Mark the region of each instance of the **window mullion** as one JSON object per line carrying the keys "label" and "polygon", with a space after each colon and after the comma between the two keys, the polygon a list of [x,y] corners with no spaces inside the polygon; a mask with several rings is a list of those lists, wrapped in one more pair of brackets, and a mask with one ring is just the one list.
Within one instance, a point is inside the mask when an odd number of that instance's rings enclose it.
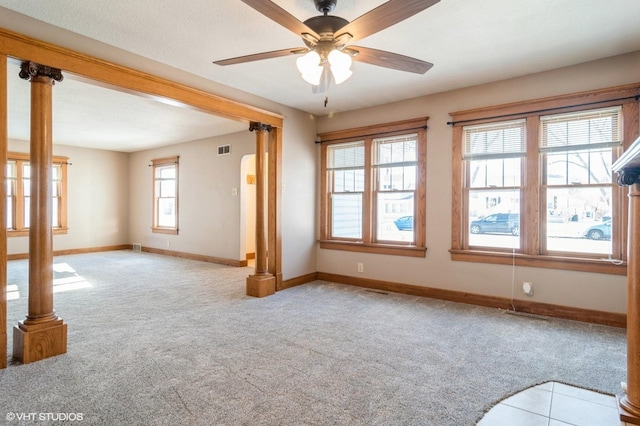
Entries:
{"label": "window mullion", "polygon": [[544,201],[541,197],[541,178],[544,174],[541,169],[542,163],[539,150],[539,137],[540,121],[538,116],[531,116],[526,119],[525,130],[525,137],[526,149],[525,166],[523,169],[523,179],[521,212],[522,222],[521,227],[522,249],[523,253],[532,255],[539,254],[540,248],[541,234],[540,217],[539,212],[544,211],[543,206]]}
{"label": "window mullion", "polygon": [[375,172],[372,166],[373,144],[373,138],[367,138],[363,141],[365,142],[364,154],[364,172],[365,176],[363,200],[363,242],[368,243],[372,243],[373,239],[373,233],[372,228],[375,221],[375,213],[374,202],[375,194],[372,194],[373,185],[375,177]]}
{"label": "window mullion", "polygon": [[15,217],[14,215],[15,230],[24,230],[24,194],[23,171],[23,167],[24,161],[20,160],[16,160],[16,175],[15,208]]}

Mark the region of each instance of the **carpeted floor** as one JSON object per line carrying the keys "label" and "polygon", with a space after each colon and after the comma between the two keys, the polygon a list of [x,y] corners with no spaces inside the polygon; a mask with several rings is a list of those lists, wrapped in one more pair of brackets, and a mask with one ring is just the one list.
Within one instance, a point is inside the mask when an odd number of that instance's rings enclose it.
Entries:
{"label": "carpeted floor", "polygon": [[[8,368],[0,371],[0,418],[12,419],[22,413],[69,413],[82,416],[82,424],[127,425],[474,425],[491,406],[506,396],[540,383],[554,381],[614,394],[626,377],[625,330],[559,320],[544,320],[503,313],[497,310],[391,293],[387,294],[320,281],[292,288],[260,300],[245,295],[245,278],[252,270],[129,251],[103,253],[56,257],[55,309],[68,325],[68,354],[27,365],[11,362]],[[10,299],[8,303],[9,329],[25,317],[27,310],[27,261],[9,262]]]}

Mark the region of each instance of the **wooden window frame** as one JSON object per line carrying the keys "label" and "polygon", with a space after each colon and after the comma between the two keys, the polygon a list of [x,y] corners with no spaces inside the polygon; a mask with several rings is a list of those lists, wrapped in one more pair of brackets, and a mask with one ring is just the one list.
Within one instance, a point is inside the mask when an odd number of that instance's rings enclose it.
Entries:
{"label": "wooden window frame", "polygon": [[[24,225],[24,189],[22,184],[23,178],[23,166],[30,162],[30,155],[25,153],[7,152],[7,162],[15,162],[16,166],[16,180],[12,182],[13,187],[12,206],[12,211],[13,223],[11,228],[7,228],[7,237],[20,237],[29,235],[29,228]],[[53,234],[55,235],[68,233],[67,210],[67,173],[68,157],[62,156],[52,156],[52,165],[60,167],[61,178],[58,184],[58,224],[52,226]]]}
{"label": "wooden window frame", "polygon": [[[426,178],[427,124],[428,117],[407,120],[340,131],[323,133],[318,135],[322,145],[321,150],[321,203],[320,248],[329,249],[417,257],[426,257]],[[374,229],[375,223],[374,200],[375,192],[373,186],[375,175],[375,168],[372,164],[373,146],[373,139],[406,135],[417,134],[417,146],[416,185],[414,207],[414,243],[410,244],[385,241],[379,242],[374,241]],[[365,187],[363,195],[363,239],[356,241],[331,238],[331,227],[329,175],[327,168],[327,147],[333,145],[353,142],[364,141],[365,145]]]}
{"label": "wooden window frame", "polygon": [[[152,161],[152,232],[155,233],[177,235],[179,230],[178,224],[179,224],[179,173],[179,156],[173,156],[150,160]],[[156,169],[159,167],[166,166],[169,165],[176,167],[175,168],[175,227],[168,227],[158,226],[158,197],[156,191]]]}
{"label": "wooden window frame", "polygon": [[[612,258],[617,260],[603,259],[601,255],[566,253],[547,253],[543,239],[546,223],[542,214],[544,210],[541,203],[544,198],[542,181],[543,159],[539,149],[540,127],[540,117],[549,115],[595,109],[611,106],[622,106],[622,146],[616,155],[621,155],[639,135],[639,114],[640,84],[628,85],[476,109],[450,113],[451,119],[453,144],[452,169],[452,232],[450,253],[452,260],[570,270],[621,275],[627,275],[627,233],[628,203],[627,190],[614,184],[612,190],[613,214],[616,219],[612,233]],[[489,123],[518,118],[526,118],[526,142],[527,146],[522,180],[520,249],[515,251],[501,251],[497,249],[470,249],[467,241],[468,225],[467,203],[465,199],[463,147],[463,125]],[[614,149],[614,162],[616,154]]]}

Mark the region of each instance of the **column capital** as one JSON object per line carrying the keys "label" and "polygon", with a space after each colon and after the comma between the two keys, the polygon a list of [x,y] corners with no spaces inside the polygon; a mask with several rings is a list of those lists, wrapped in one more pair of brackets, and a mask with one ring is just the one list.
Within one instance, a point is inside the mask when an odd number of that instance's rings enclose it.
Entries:
{"label": "column capital", "polygon": [[640,169],[623,169],[623,170],[618,171],[617,185],[621,186],[630,186],[640,182]]}
{"label": "column capital", "polygon": [[249,130],[252,131],[262,131],[271,132],[273,126],[259,122],[254,122],[253,120],[250,124]]}
{"label": "column capital", "polygon": [[54,68],[47,66],[41,65],[37,63],[29,61],[24,61],[21,65],[21,69],[19,73],[19,76],[21,79],[30,80],[34,77],[41,76],[48,77],[55,81],[59,82],[63,80],[63,76],[60,69]]}

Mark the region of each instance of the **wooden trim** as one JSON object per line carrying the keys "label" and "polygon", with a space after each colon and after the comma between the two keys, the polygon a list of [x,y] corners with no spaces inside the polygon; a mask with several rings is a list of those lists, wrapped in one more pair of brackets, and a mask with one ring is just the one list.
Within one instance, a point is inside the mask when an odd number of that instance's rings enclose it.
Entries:
{"label": "wooden trim", "polygon": [[440,289],[414,285],[369,279],[358,278],[330,273],[318,272],[317,279],[332,282],[383,291],[393,292],[474,305],[507,310],[531,314],[578,321],[624,328],[626,324],[626,315],[624,314],[606,312],[572,307],[517,300],[513,300],[506,298]]}
{"label": "wooden trim", "polygon": [[350,140],[360,139],[380,134],[384,134],[384,136],[390,136],[394,134],[406,133],[409,129],[427,129],[427,122],[430,117],[420,117],[406,120],[362,127],[335,131],[318,134],[321,142],[324,141],[342,143]]}
{"label": "wooden trim", "polygon": [[[572,110],[590,109],[589,104],[594,103],[602,103],[621,104],[635,101],[631,99],[624,101],[611,101],[617,99],[640,96],[640,83],[633,84],[561,95],[492,106],[453,112],[449,113],[454,123],[471,120],[494,121],[504,120],[508,118],[493,118],[497,116],[520,114],[524,117],[538,111],[545,111],[543,115],[552,114],[554,109],[558,112],[568,112]],[[591,108],[598,108],[596,104]]]}
{"label": "wooden trim", "polygon": [[[518,117],[527,119],[526,127],[527,145],[526,165],[523,174],[521,202],[521,246],[515,259],[518,265],[546,268],[574,270],[622,275],[626,273],[627,241],[625,234],[628,201],[621,189],[612,185],[612,213],[616,219],[617,226],[613,230],[612,258],[622,260],[622,265],[616,265],[595,255],[589,259],[589,254],[548,252],[546,245],[546,223],[545,217],[546,195],[543,185],[543,159],[538,150],[540,116],[560,112],[578,111],[600,107],[622,105],[623,147],[627,147],[637,136],[639,129],[639,116],[638,97],[640,93],[640,83],[629,85],[519,102],[450,113],[453,119],[452,231],[451,260],[504,264],[512,264],[512,253],[504,253],[492,248],[469,250],[468,229],[467,193],[462,155],[463,124],[501,121]],[[512,116],[507,118],[500,115]]]}
{"label": "wooden trim", "polygon": [[282,283],[282,248],[281,225],[281,214],[282,208],[281,203],[282,195],[282,130],[274,127],[269,134],[268,142],[267,191],[267,209],[268,213],[267,226],[267,252],[268,272],[274,276],[276,280],[276,290],[280,290]]}
{"label": "wooden trim", "polygon": [[[239,267],[243,267],[247,266],[247,260],[239,260],[223,258],[205,255],[190,253],[166,250],[142,246],[141,251],[156,254],[181,258],[225,265]],[[132,249],[132,245],[127,245],[127,249]]]}
{"label": "wooden trim", "polygon": [[627,275],[627,262],[617,265],[605,259],[582,258],[574,257],[567,257],[548,255],[530,255],[519,253],[514,254],[510,252],[501,252],[478,250],[450,250],[452,260],[459,261],[511,265],[532,267],[578,271],[594,273],[603,273],[617,275]]}
{"label": "wooden trim", "polygon": [[[13,199],[13,204],[15,208],[13,213],[15,228],[7,231],[7,236],[11,238],[16,237],[29,236],[29,228],[24,228],[24,200],[23,171],[22,166],[26,163],[30,163],[30,153],[8,152],[4,165],[9,161],[16,161],[16,178]],[[60,165],[61,171],[60,200],[58,207],[58,214],[60,226],[54,225],[53,232],[55,235],[62,234],[66,234],[68,230],[67,205],[67,180],[68,174],[67,170],[69,157],[63,156],[52,156],[52,164],[56,165]]]}
{"label": "wooden trim", "polygon": [[521,226],[522,243],[521,252],[529,254],[538,254],[540,245],[540,212],[547,210],[542,210],[546,203],[541,200],[541,175],[540,168],[541,162],[538,147],[539,126],[540,122],[539,117],[527,117],[525,126],[527,150],[527,156],[525,162],[525,169],[522,174],[522,191],[521,204],[523,200],[528,200],[523,209],[521,205]]}
{"label": "wooden trim", "polygon": [[[178,235],[179,231],[179,185],[180,181],[179,176],[179,155],[166,157],[151,160],[152,172],[152,233],[166,234],[171,235]],[[158,197],[156,179],[156,167],[171,166],[175,167],[175,227],[165,227],[157,226],[159,213],[158,210]]]}
{"label": "wooden trim", "polygon": [[[320,158],[321,173],[320,192],[320,248],[409,256],[424,257],[426,252],[426,202],[427,124],[428,116],[413,119],[320,134],[319,138],[323,140],[328,138],[328,142],[322,143]],[[414,192],[414,220],[413,241],[411,245],[401,242],[377,241],[375,198],[378,190],[376,183],[376,171],[373,166],[374,139],[416,133],[417,152],[416,165],[417,183]],[[329,146],[341,143],[360,142],[364,143],[364,188],[362,192],[362,239],[332,239],[331,200],[331,191],[327,168],[327,150]]]}
{"label": "wooden trim", "polygon": [[315,281],[317,280],[317,272],[312,273],[297,277],[283,281],[279,290],[282,290],[290,288]]}
{"label": "wooden trim", "polygon": [[[111,251],[120,250],[131,250],[133,245],[127,244],[122,244],[120,245],[116,245],[96,247],[73,249],[58,250],[54,250],[53,255],[58,256],[82,254]],[[9,254],[7,260],[21,260],[30,258],[28,253]]]}
{"label": "wooden trim", "polygon": [[463,185],[465,173],[462,166],[463,164],[462,160],[463,156],[461,143],[457,143],[454,141],[461,141],[463,132],[462,127],[457,126],[452,129],[453,140],[452,153],[452,211],[451,234],[451,247],[454,249],[462,249],[465,239],[465,230],[468,229],[468,221],[463,214],[464,196]]}
{"label": "wooden trim", "polygon": [[0,183],[0,200],[2,200],[2,205],[0,208],[0,310],[0,369],[7,368],[7,302],[6,298],[7,282],[7,234],[6,223],[7,219],[6,214],[6,172],[7,156],[8,138],[7,111],[8,107],[7,82],[7,59],[5,55],[0,55],[0,166]]}
{"label": "wooden trim", "polygon": [[0,53],[21,60],[29,60],[65,71],[90,80],[106,87],[138,95],[143,94],[155,99],[171,99],[183,106],[190,107],[200,111],[244,122],[257,121],[281,128],[284,116],[239,102],[231,100],[146,73],[102,60],[98,58],[32,38],[0,28]]}
{"label": "wooden trim", "polygon": [[373,244],[367,244],[359,242],[350,243],[352,242],[332,240],[322,240],[320,243],[320,248],[337,250],[381,254],[415,257],[426,257],[426,253],[427,249],[425,247],[393,245]]}

